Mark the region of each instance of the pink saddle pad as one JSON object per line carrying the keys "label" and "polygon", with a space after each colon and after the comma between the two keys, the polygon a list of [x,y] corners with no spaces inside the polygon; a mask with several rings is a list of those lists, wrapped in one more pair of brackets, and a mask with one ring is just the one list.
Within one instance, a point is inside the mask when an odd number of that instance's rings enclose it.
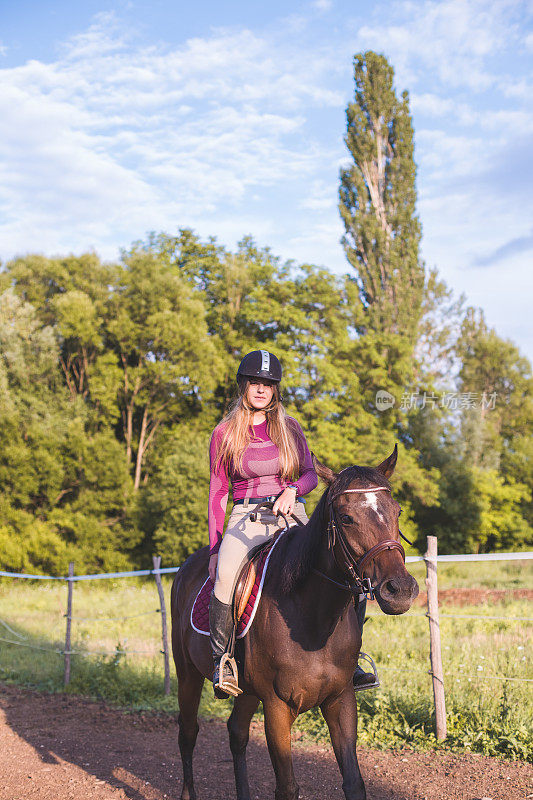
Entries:
{"label": "pink saddle pad", "polygon": [[[256,579],[246,606],[237,628],[237,638],[244,637],[252,624],[261,595],[270,556],[283,534],[277,535],[273,545],[267,553],[263,553],[258,565]],[[191,625],[199,634],[209,635],[209,604],[214,582],[208,577],[197,594],[191,613]]]}

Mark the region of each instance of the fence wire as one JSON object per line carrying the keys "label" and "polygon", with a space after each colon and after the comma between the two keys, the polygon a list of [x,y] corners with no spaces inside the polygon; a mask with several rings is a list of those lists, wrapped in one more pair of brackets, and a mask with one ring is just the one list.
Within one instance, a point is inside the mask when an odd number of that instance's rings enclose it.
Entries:
{"label": "fence wire", "polygon": [[[121,655],[128,655],[132,654],[156,656],[158,653],[151,650],[134,650],[116,649],[111,651],[107,650],[70,650],[47,648],[26,642],[14,641],[0,637],[0,641],[13,645],[46,652],[63,655],[79,655],[88,657],[94,655],[107,655],[112,656]],[[160,649],[159,654],[164,654]]]}
{"label": "fence wire", "polygon": [[[503,616],[481,615],[463,615],[443,613],[439,612],[439,618],[470,619],[488,620],[513,621],[520,621],[533,622],[533,617],[517,617]],[[408,612],[405,616],[409,618],[416,617],[421,617],[428,618],[429,614],[426,612]],[[365,616],[369,618],[377,618],[381,616],[378,614],[372,613]]]}
{"label": "fence wire", "polygon": [[11,628],[4,620],[0,619],[0,624],[1,624],[11,633],[19,638],[24,640],[28,638],[24,636],[23,636],[19,633]]}
{"label": "fence wire", "polygon": [[[498,675],[483,675],[475,674],[473,675],[461,674],[460,680],[498,680],[522,682],[533,682],[533,679],[527,678],[500,676]],[[401,668],[389,666],[385,664],[380,664],[378,669],[403,673],[406,671]],[[416,674],[433,675],[432,670],[414,669],[410,667],[408,672]],[[444,672],[442,677],[457,677],[456,673],[448,672]]]}
{"label": "fence wire", "polygon": [[[91,650],[83,651],[74,649],[68,651],[61,649],[46,648],[25,642],[19,642],[10,640],[0,637],[0,640],[9,644],[61,655],[78,655],[86,657],[97,655],[119,656],[138,655],[148,655],[154,657],[157,655],[164,655],[164,651],[159,650],[159,653],[149,650],[133,650],[117,649],[110,651]],[[521,682],[533,682],[533,679],[493,675],[461,675],[461,679],[472,680],[497,680]],[[380,664],[378,669],[399,672],[404,672],[403,668],[397,668],[384,664]],[[431,670],[417,669],[410,668],[410,673],[432,675]],[[443,677],[456,677],[456,673],[445,672]]]}
{"label": "fence wire", "polygon": [[126,615],[103,617],[96,616],[94,617],[80,617],[64,614],[63,616],[68,619],[79,622],[94,621],[96,622],[101,621],[113,621],[131,619],[149,615],[156,613],[162,613],[160,608],[154,610],[130,615]]}
{"label": "fence wire", "polygon": [[[96,655],[115,656],[142,655],[155,657],[158,653],[151,650],[128,650],[124,649],[98,650],[59,649],[40,646],[29,642],[27,637],[17,632],[4,620],[0,619],[0,623],[20,641],[0,637],[0,641],[11,645],[64,656],[69,655],[88,657]],[[181,567],[164,568],[112,573],[104,573],[87,575],[57,576],[38,575],[0,571],[0,577],[35,580],[56,580],[74,583],[78,581],[150,576],[177,573]],[[533,559],[533,552],[516,553],[473,554],[459,555],[438,555],[436,561],[441,562],[505,561]],[[440,613],[439,618],[472,619],[511,622],[533,622],[533,617],[515,617],[487,615],[471,615]],[[75,622],[119,621],[141,617],[161,612],[161,608],[135,614],[104,617],[80,617],[64,614],[63,617]],[[461,680],[494,680],[533,683],[533,679],[507,676],[474,674],[476,675],[461,675]],[[426,561],[425,556],[407,556],[406,563]],[[429,617],[428,612],[417,612],[407,615],[411,617]],[[404,670],[383,664],[380,669],[399,672]],[[432,675],[431,670],[413,669],[415,673]],[[452,673],[444,673],[444,677],[457,677]],[[367,614],[370,618],[379,616],[376,614]],[[159,653],[164,655],[164,651],[159,649]]]}

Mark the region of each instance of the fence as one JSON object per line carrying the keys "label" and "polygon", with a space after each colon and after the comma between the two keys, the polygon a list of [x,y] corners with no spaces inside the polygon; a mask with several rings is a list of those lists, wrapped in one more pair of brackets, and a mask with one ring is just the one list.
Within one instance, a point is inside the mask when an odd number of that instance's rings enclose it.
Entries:
{"label": "fence", "polygon": [[[512,561],[533,559],[533,552],[451,555],[437,555],[437,538],[429,536],[427,540],[427,550],[424,556],[406,556],[406,563],[426,562],[427,611],[425,615],[429,622],[431,675],[435,708],[437,739],[446,739],[446,720],[444,682],[441,653],[440,630],[440,620],[437,579],[437,566],[440,562]],[[67,607],[64,649],[52,651],[64,656],[64,685],[70,682],[71,656],[83,652],[72,649],[71,641],[73,620],[83,620],[72,615],[74,584],[80,581],[154,576],[159,598],[159,608],[155,611],[161,614],[161,626],[162,654],[164,658],[164,690],[167,696],[170,692],[170,665],[168,641],[166,606],[161,580],[161,575],[179,572],[179,567],[161,568],[161,558],[153,555],[153,569],[111,573],[103,573],[87,575],[75,575],[73,561],[69,565],[69,572],[67,576],[50,576],[0,571],[0,577],[53,581],[63,581],[67,583]],[[468,615],[442,615],[456,618],[531,621],[530,617],[516,618]],[[28,643],[0,637],[0,641],[14,645],[40,650],[49,649]],[[1,624],[14,636],[20,636],[5,621],[0,620]],[[144,612],[140,614],[105,618],[121,620],[153,612]],[[533,682],[533,679],[515,678],[514,680]]]}

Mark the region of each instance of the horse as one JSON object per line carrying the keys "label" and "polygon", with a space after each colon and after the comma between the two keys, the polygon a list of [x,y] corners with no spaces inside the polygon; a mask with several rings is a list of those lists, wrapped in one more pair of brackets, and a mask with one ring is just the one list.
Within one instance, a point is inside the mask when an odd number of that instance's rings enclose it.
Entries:
{"label": "horse", "polygon": [[[418,585],[406,569],[398,522],[400,506],[392,497],[389,480],[397,463],[397,446],[391,455],[376,467],[350,466],[337,474],[313,457],[316,470],[327,486],[307,525],[289,527],[272,551],[260,605],[247,635],[237,643],[242,646],[239,684],[243,693],[236,697],[227,724],[235,776],[237,800],[250,800],[246,755],[251,720],[261,700],[263,704],[266,740],[275,775],[275,800],[298,800],[299,790],[294,774],[291,755],[291,728],[298,714],[319,706],[328,726],[346,800],[366,800],[366,791],[357,760],[357,707],[352,681],[361,645],[361,631],[357,622],[356,607],[360,593],[372,591],[383,612],[393,615],[405,613],[418,594]],[[178,681],[178,739],[183,768],[182,800],[197,800],[193,779],[193,753],[199,729],[197,715],[204,680],[213,676],[213,661],[208,637],[195,632],[189,621],[194,600],[207,575],[209,548],[203,548],[190,556],[175,577],[171,593],[172,646]]]}

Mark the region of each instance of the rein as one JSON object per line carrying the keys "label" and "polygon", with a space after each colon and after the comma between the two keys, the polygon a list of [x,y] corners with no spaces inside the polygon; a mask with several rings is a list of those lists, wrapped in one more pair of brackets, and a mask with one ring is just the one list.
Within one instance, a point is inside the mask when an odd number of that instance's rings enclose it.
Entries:
{"label": "rein", "polygon": [[[384,551],[399,550],[405,563],[405,552],[401,543],[395,540],[387,540],[379,542],[358,558],[345,536],[341,525],[337,522],[333,505],[334,500],[342,494],[381,491],[391,491],[388,487],[379,487],[344,489],[328,499],[329,515],[327,528],[328,544],[338,569],[344,574],[348,573],[350,579],[343,583],[339,582],[314,567],[314,572],[335,585],[355,595],[356,593],[363,594],[370,600],[374,600],[374,590],[371,583],[371,579],[362,576],[366,565]],[[265,501],[257,504],[250,513],[250,520],[256,522],[260,508],[272,510],[274,503],[270,501]],[[282,517],[285,523],[284,533],[289,530],[289,522],[286,515],[278,509],[278,515]],[[344,561],[340,564],[335,550],[337,543],[340,547]],[[297,516],[291,513],[290,515],[300,526],[304,524]],[[403,535],[400,530],[400,536],[405,539]]]}
{"label": "rein", "polygon": [[[379,542],[358,558],[345,536],[342,526],[338,523],[333,505],[334,500],[342,494],[382,491],[390,491],[389,487],[379,487],[346,489],[328,498],[329,516],[327,529],[328,535],[328,546],[331,551],[336,564],[341,573],[349,575],[350,581],[345,584],[339,583],[320,571],[315,569],[318,574],[342,588],[355,593],[357,589],[361,594],[365,594],[368,599],[374,599],[374,593],[370,578],[364,578],[364,570],[368,564],[384,551],[399,550],[405,563],[405,551],[400,542],[391,539]],[[337,544],[341,552],[341,562],[337,557],[336,548]]]}

